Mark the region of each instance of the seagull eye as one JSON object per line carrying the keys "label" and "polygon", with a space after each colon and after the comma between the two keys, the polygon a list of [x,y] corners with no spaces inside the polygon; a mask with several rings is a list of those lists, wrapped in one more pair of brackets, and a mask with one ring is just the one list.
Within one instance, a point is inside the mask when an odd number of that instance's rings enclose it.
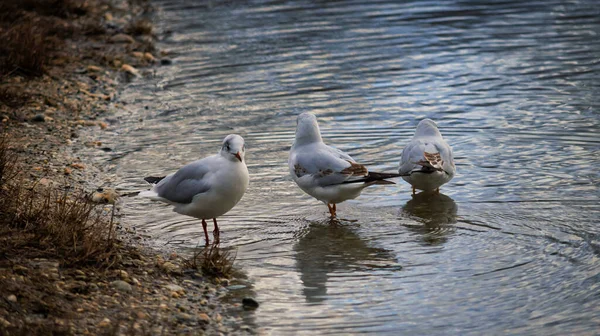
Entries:
{"label": "seagull eye", "polygon": [[227,142],[226,147],[227,151],[231,150],[230,149],[230,146]]}

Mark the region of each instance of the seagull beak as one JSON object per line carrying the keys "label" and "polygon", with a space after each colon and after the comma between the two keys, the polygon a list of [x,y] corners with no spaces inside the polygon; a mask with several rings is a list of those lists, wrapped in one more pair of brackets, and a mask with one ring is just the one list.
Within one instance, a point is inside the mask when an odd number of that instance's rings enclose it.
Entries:
{"label": "seagull beak", "polygon": [[235,155],[236,159],[237,157],[241,163],[242,162],[242,158],[239,152],[238,151]]}

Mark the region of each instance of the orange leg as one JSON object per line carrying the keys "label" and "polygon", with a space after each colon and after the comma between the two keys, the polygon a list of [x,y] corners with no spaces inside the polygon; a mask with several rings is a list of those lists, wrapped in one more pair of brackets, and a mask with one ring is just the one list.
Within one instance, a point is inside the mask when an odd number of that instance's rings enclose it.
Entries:
{"label": "orange leg", "polygon": [[205,220],[203,218],[202,220],[202,224],[205,236],[206,244],[207,246],[209,243],[209,239],[207,231],[207,224]]}
{"label": "orange leg", "polygon": [[214,228],[213,235],[215,239],[214,243],[218,244],[221,241],[219,240],[220,232],[219,227],[218,227],[216,218],[213,218]]}
{"label": "orange leg", "polygon": [[335,204],[331,204],[331,206],[329,203],[327,204],[331,217],[333,217],[331,218],[336,217],[336,206]]}

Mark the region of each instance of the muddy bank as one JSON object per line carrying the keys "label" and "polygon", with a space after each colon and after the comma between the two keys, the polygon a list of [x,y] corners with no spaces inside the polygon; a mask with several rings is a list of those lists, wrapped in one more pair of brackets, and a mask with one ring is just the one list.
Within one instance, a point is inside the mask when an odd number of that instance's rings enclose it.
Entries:
{"label": "muddy bank", "polygon": [[[0,35],[5,42],[0,59],[0,116],[8,153],[16,155],[18,177],[2,178],[2,197],[15,198],[15,187],[23,199],[38,202],[78,204],[95,201],[93,213],[98,213],[101,238],[82,231],[87,245],[79,246],[80,238],[55,239],[58,234],[53,226],[24,220],[24,202],[3,202],[3,219],[0,224],[0,335],[73,334],[226,334],[251,332],[250,327],[242,325],[241,320],[223,314],[225,309],[243,309],[241,302],[226,307],[219,301],[229,283],[225,274],[208,276],[202,269],[202,262],[211,258],[228,258],[208,252],[199,254],[198,265],[192,265],[177,254],[157,251],[140,243],[143,238],[114,215],[115,195],[110,189],[111,180],[98,167],[78,157],[76,153],[91,146],[101,153],[112,150],[99,142],[88,138],[89,128],[104,130],[112,128],[110,112],[123,107],[118,98],[119,89],[128,82],[150,76],[154,67],[169,63],[165,56],[154,48],[155,34],[151,22],[154,16],[152,7],[144,1],[89,1],[84,3],[64,0],[25,1],[20,5],[4,4],[0,11]],[[48,237],[32,231],[36,224],[48,230]],[[55,212],[43,213],[50,218]]]}

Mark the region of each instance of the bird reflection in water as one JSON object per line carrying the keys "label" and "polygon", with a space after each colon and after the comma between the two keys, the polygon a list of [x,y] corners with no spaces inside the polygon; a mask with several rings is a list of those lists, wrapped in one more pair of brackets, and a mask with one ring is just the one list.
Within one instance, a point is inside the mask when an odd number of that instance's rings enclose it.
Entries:
{"label": "bird reflection in water", "polygon": [[319,303],[327,300],[327,282],[333,273],[350,273],[376,269],[402,268],[397,262],[395,256],[388,250],[371,246],[356,233],[359,227],[358,223],[353,223],[333,219],[316,222],[312,222],[299,233],[300,237],[294,247],[297,261],[296,266],[300,274],[300,278],[304,285],[303,293],[308,303]]}
{"label": "bird reflection in water", "polygon": [[458,207],[452,198],[447,195],[427,192],[422,192],[412,196],[412,200],[408,201],[401,211],[401,215],[405,216],[407,215],[420,223],[408,224],[405,225],[408,229],[422,236],[423,243],[427,245],[439,245],[447,242],[447,237],[455,231],[453,224],[457,223],[456,219]]}

